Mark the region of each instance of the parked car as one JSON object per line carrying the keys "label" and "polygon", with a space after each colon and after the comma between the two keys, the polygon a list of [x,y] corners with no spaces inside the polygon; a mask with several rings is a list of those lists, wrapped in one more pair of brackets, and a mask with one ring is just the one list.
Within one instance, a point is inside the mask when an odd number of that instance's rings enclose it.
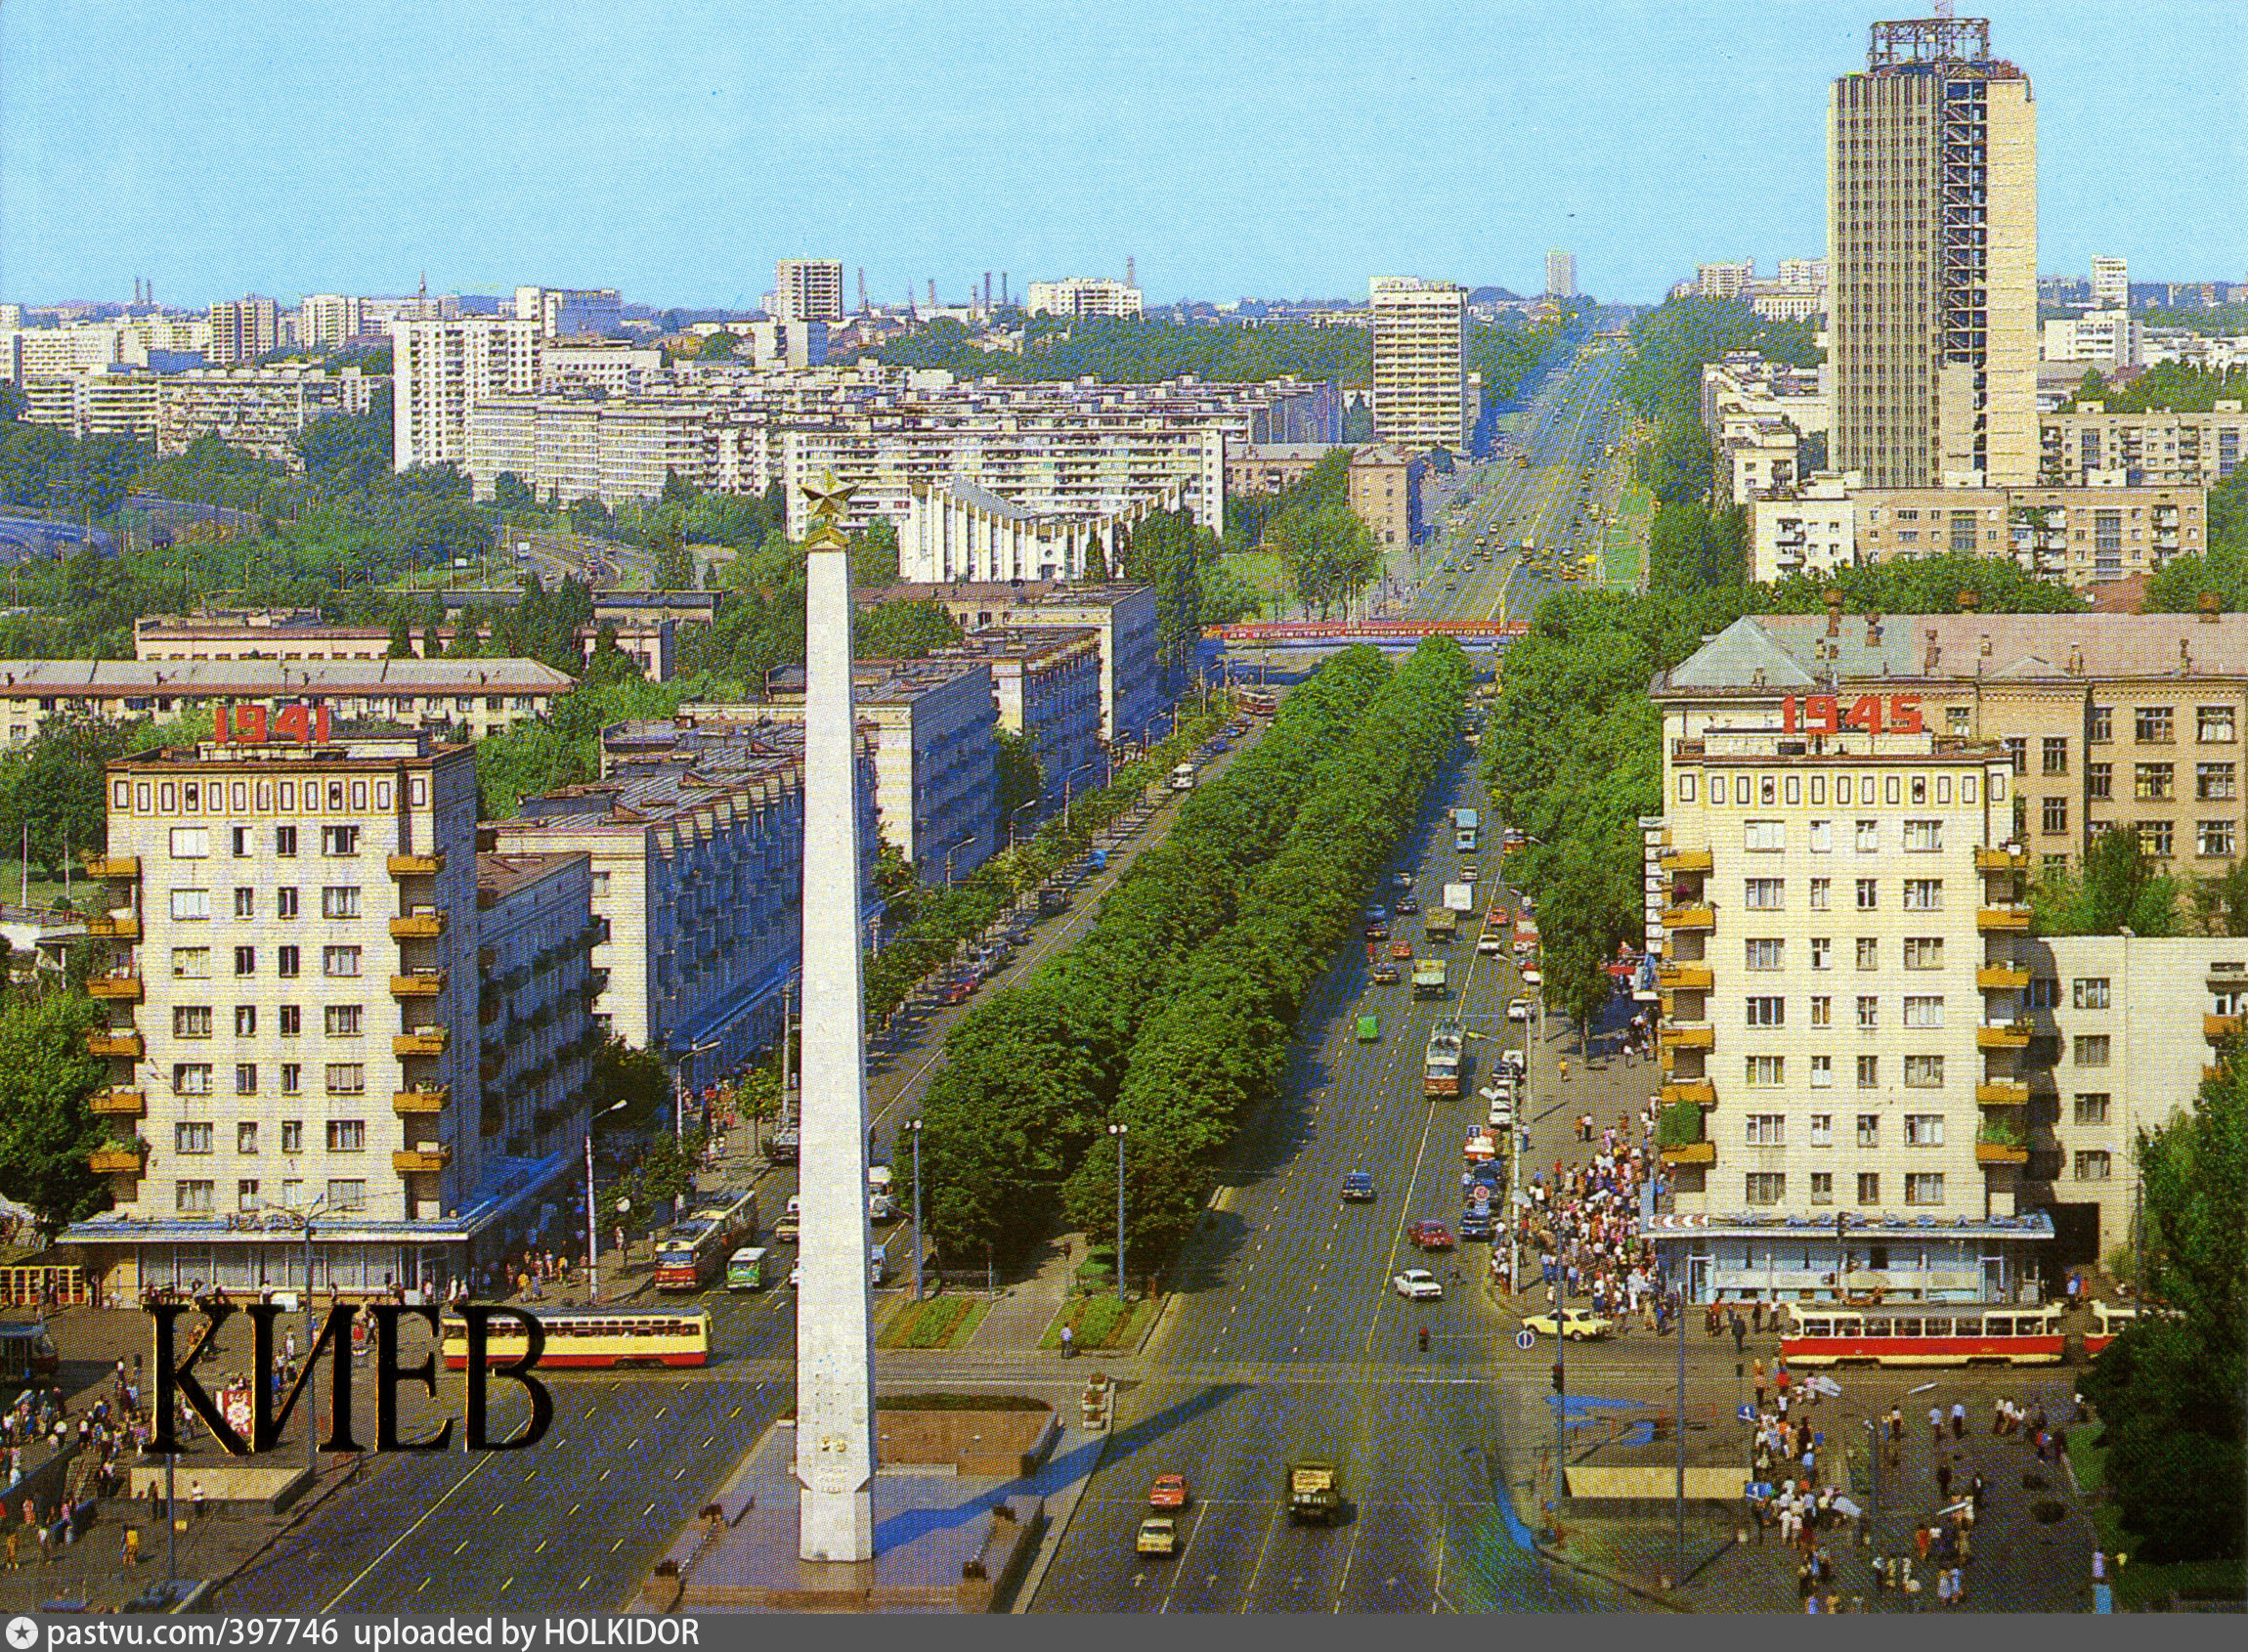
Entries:
{"label": "parked car", "polygon": [[1442,1299],[1444,1292],[1441,1282],[1427,1269],[1408,1269],[1393,1277],[1392,1285],[1398,1294],[1412,1300],[1431,1300]]}
{"label": "parked car", "polygon": [[1507,1019],[1511,1022],[1529,1022],[1533,1018],[1532,1004],[1528,998],[1518,997],[1509,1000],[1506,1011]]}
{"label": "parked car", "polygon": [[1488,1209],[1479,1212],[1472,1208],[1463,1209],[1458,1224],[1458,1236],[1463,1240],[1490,1241],[1493,1237],[1493,1221]]}
{"label": "parked car", "polygon": [[1408,893],[1400,896],[1396,902],[1394,910],[1399,915],[1415,915],[1421,911],[1421,906],[1416,897]]}
{"label": "parked car", "polygon": [[1454,1243],[1450,1231],[1444,1223],[1431,1220],[1417,1220],[1408,1225],[1405,1236],[1410,1242],[1425,1251],[1452,1249]]}

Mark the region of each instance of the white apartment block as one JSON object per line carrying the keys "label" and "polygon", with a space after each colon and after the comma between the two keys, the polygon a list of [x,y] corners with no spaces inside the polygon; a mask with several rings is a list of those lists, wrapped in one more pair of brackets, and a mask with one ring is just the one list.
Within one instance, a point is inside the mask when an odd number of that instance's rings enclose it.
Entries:
{"label": "white apartment block", "polygon": [[2124,309],[2102,310],[2044,322],[2041,326],[2041,359],[2048,362],[2082,363],[2108,370],[2144,365],[2144,341],[2142,326]]}
{"label": "white apartment block", "polygon": [[1828,261],[1823,259],[1784,258],[1778,261],[1776,284],[1779,288],[1824,290],[1828,281]]}
{"label": "white apartment block", "polygon": [[212,366],[248,365],[281,346],[281,310],[276,300],[252,295],[212,305],[209,317],[211,332],[207,356]]}
{"label": "white apartment block", "polygon": [[490,498],[500,475],[515,474],[540,498],[595,498],[611,503],[659,499],[672,474],[701,488],[714,485],[720,428],[709,406],[687,401],[603,399],[580,393],[566,396],[506,397],[488,400],[468,413],[462,463],[483,497]]}
{"label": "white apartment block", "polygon": [[591,1108],[590,1063],[603,1038],[591,1016],[594,983],[588,955],[606,938],[602,923],[591,915],[591,859],[584,853],[505,854],[486,852],[476,854],[477,936],[477,1063],[482,1099],[479,1133],[488,1149],[515,1159],[545,1160],[583,1144]]}
{"label": "white apartment block", "polygon": [[542,336],[549,339],[603,337],[621,326],[621,294],[615,289],[567,289],[539,286],[517,286],[513,306],[515,319],[537,324]]}
{"label": "white apartment block", "polygon": [[904,523],[898,534],[900,579],[915,583],[1082,580],[1115,572],[1120,538],[1152,511],[1184,509],[1189,492],[1182,481],[1160,494],[1145,495],[1124,509],[1047,515],[1000,498],[974,484],[958,479],[935,485],[912,485]]}
{"label": "white apartment block", "polygon": [[102,434],[145,443],[155,438],[161,418],[161,379],[148,372],[119,365],[28,376],[22,386],[24,398],[23,420],[65,431],[78,440]]}
{"label": "white apartment block", "polygon": [[334,350],[342,348],[346,340],[367,331],[365,299],[356,296],[336,294],[315,294],[302,297],[297,315],[297,342],[308,349]]}
{"label": "white apartment block", "polygon": [[1466,290],[1454,283],[1403,277],[1376,277],[1369,283],[1373,325],[1372,406],[1375,438],[1417,456],[1439,447],[1464,454],[1479,413],[1466,375]]}
{"label": "white apartment block", "polygon": [[661,349],[594,339],[576,339],[566,342],[553,340],[540,348],[540,387],[542,394],[591,387],[611,396],[637,395],[650,376],[660,372],[665,365]]}
{"label": "white apartment block", "polygon": [[1821,471],[1793,491],[1748,500],[1750,579],[1766,584],[1796,573],[1824,574],[1857,561],[1856,507],[1851,479]]}
{"label": "white apartment block", "polygon": [[402,319],[392,324],[394,468],[466,462],[469,414],[495,396],[529,396],[539,391],[544,324],[537,319],[472,317],[453,319]]}
{"label": "white apartment block", "polygon": [[111,1133],[92,1163],[110,1178],[116,1208],[67,1231],[123,1299],[150,1286],[299,1289],[305,1281],[304,1217],[313,1218],[313,1288],[377,1294],[392,1282],[432,1290],[521,1236],[541,1192],[573,1158],[512,1158],[480,1125],[474,754],[419,738],[307,744],[278,739],[156,750],[108,765],[108,848],[91,867],[107,894],[89,928],[109,953],[91,988],[110,1014],[91,1049],[110,1063],[110,1083],[94,1104]]}
{"label": "white apartment block", "polygon": [[2075,487],[2133,486],[2213,486],[2234,472],[2248,447],[2248,413],[2239,400],[2217,400],[2211,413],[2111,413],[2099,402],[2084,402],[2073,412],[2041,415],[2041,482]]}
{"label": "white apartment block", "polygon": [[85,370],[102,368],[122,360],[120,328],[109,326],[76,326],[61,327],[12,328],[0,333],[0,377],[21,384],[30,379],[65,375]]}
{"label": "white apartment block", "polygon": [[1103,278],[1071,277],[1059,281],[1028,283],[1024,306],[1026,314],[1034,316],[1042,314],[1065,318],[1140,319],[1144,313],[1143,292],[1132,284]]}
{"label": "white apartment block", "polygon": [[171,717],[223,705],[255,705],[275,714],[295,706],[327,716],[333,725],[359,721],[396,724],[479,740],[547,715],[556,697],[575,687],[575,679],[536,660],[492,658],[454,660],[286,661],[276,651],[225,661],[122,661],[68,659],[0,661],[0,750],[26,746],[51,716],[88,715],[108,721]]}
{"label": "white apartment block", "polygon": [[1755,280],[1755,259],[1708,263],[1698,265],[1695,281],[1695,293],[1702,298],[1734,299],[1746,296]]}
{"label": "white apartment block", "polygon": [[[189,617],[144,616],[135,622],[135,658],[140,661],[223,661],[268,659],[290,662],[381,661],[387,659],[392,633],[387,626],[328,625],[317,609],[204,609]],[[671,616],[624,614],[613,618],[597,618],[581,627],[577,638],[588,662],[598,647],[602,630],[610,630],[619,648],[633,659],[649,681],[669,680],[676,672],[676,622]],[[409,627],[408,641],[413,658],[430,659],[430,628]],[[451,625],[434,628],[439,650],[453,642],[458,629]]]}
{"label": "white apartment block", "polygon": [[1560,249],[1547,251],[1545,265],[1545,295],[1556,298],[1571,298],[1577,295],[1576,258],[1574,252]]}
{"label": "white apartment block", "polygon": [[177,455],[207,434],[268,460],[301,471],[304,463],[295,447],[296,438],[324,417],[364,415],[388,383],[354,367],[335,371],[301,364],[278,364],[265,367],[191,370],[157,379],[155,443],[160,456]]}
{"label": "white apartment block", "polygon": [[2129,298],[2128,260],[2122,257],[2097,256],[2092,259],[2090,281],[2093,308],[2099,310],[2120,310],[2128,308]]}
{"label": "white apartment block", "polygon": [[844,319],[843,267],[840,261],[803,259],[778,259],[770,320],[777,323],[812,323],[839,324]]}
{"label": "white apartment block", "polygon": [[[1108,769],[1102,751],[1102,708],[1100,637],[1093,630],[1059,626],[1000,626],[971,633],[960,647],[936,651],[931,659],[978,661],[990,670],[999,728],[1026,740],[1040,767],[1043,799],[1048,813],[1063,808],[1072,795],[1106,784]],[[1022,836],[1026,822],[1016,822],[1016,836]]]}
{"label": "white apartment block", "polygon": [[1751,352],[1733,352],[1702,369],[1701,413],[1717,457],[1718,476],[1727,498],[1737,504],[1798,487],[1805,479],[1799,456],[1799,437],[1828,432],[1832,408],[1817,370],[1772,361]]}
{"label": "white apartment block", "polygon": [[2012,848],[2012,765],[2001,748],[1912,731],[1911,708],[1881,701],[1881,732],[1866,733],[1796,700],[1794,719],[1703,689],[1705,666],[1723,682],[1739,675],[1730,632],[1654,684],[1664,720],[1664,813],[1649,847],[1650,923],[1662,945],[1664,1155],[1673,1174],[1675,1223],[1694,1235],[1686,1249],[1689,1297],[1810,1301],[1881,1291],[1888,1301],[2010,1301],[2035,1294],[2053,1232],[2049,1217],[2022,1214],[2021,1170],[2028,1160],[2019,947],[2030,918],[2017,889],[2029,857]]}

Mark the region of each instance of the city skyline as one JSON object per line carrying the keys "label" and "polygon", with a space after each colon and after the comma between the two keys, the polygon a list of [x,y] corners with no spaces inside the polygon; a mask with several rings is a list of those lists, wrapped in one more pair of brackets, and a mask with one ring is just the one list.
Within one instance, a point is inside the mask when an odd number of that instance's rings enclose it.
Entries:
{"label": "city skyline", "polygon": [[[1134,255],[1149,299],[1362,295],[1369,275],[1395,271],[1535,293],[1547,247],[1575,249],[1583,290],[1647,303],[1704,259],[1824,253],[1825,85],[1862,63],[1871,22],[1929,9],[1857,5],[1435,8],[1360,17],[1336,5],[1249,6],[1214,20],[1146,5],[1127,27],[1083,7],[1016,34],[971,13],[946,39],[925,39],[901,6],[869,0],[823,33],[806,20],[760,20],[755,31],[696,6],[669,10],[660,33],[610,13],[532,27],[528,9],[496,7],[467,52],[453,18],[403,12],[337,59],[270,2],[228,7],[225,31],[196,27],[189,5],[160,61],[148,50],[141,7],[19,2],[0,15],[0,295],[20,303],[124,296],[146,275],[164,303],[201,305],[246,292],[410,291],[426,271],[432,290],[504,291],[521,280],[618,287],[637,303],[752,308],[783,256],[841,259],[852,298],[861,265],[876,302],[963,297],[985,269],[1008,270],[1013,290],[1067,275],[1119,275]],[[2141,279],[2231,279],[2248,265],[2248,236],[2226,194],[2248,156],[2237,63],[2248,15],[2232,5],[2165,4],[2115,53],[2109,8],[1988,4],[1996,52],[2028,67],[2039,91],[2041,271],[2081,271],[2100,252],[2125,256]]]}

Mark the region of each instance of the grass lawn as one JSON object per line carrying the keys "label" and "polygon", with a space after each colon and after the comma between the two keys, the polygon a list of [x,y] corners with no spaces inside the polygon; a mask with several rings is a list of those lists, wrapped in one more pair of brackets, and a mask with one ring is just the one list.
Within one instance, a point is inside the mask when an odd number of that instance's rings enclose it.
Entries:
{"label": "grass lawn", "polygon": [[1616,513],[1608,527],[1602,551],[1603,571],[1612,588],[1636,589],[1653,508],[1653,497],[1641,483],[1628,483],[1619,500]]}
{"label": "grass lawn", "polygon": [[[2144,1564],[2134,1561],[2119,1568],[2109,1567],[2117,1611],[2167,1610],[2173,1596],[2238,1600],[2248,1593],[2248,1565],[2238,1561],[2215,1561]],[[2097,1534],[2097,1545],[2111,1556],[2132,1554],[2140,1544],[2123,1526],[2119,1509],[2103,1496],[2105,1448],[2094,1443],[2102,1430],[2088,1425],[2068,1432],[2068,1456]]]}
{"label": "grass lawn", "polygon": [[[65,895],[65,883],[60,880],[50,882],[45,879],[38,864],[34,861],[28,889],[29,905],[34,909],[49,909]],[[22,863],[17,855],[0,858],[0,901],[13,907],[23,901]],[[92,909],[104,891],[101,886],[74,872],[69,883],[68,895],[81,913]]]}
{"label": "grass lawn", "polygon": [[1049,1350],[1058,1347],[1061,1328],[1070,1327],[1078,1351],[1135,1349],[1162,1305],[1160,1296],[1142,1298],[1120,1307],[1112,1293],[1075,1297],[1066,1302],[1043,1334],[1040,1346]]}
{"label": "grass lawn", "polygon": [[1263,616],[1270,619],[1283,618],[1292,595],[1288,574],[1280,558],[1275,554],[1263,551],[1251,551],[1225,555],[1220,564],[1263,596]]}
{"label": "grass lawn", "polygon": [[929,1349],[957,1346],[968,1339],[988,1311],[989,1303],[985,1298],[952,1294],[930,1297],[918,1304],[904,1299],[885,1323],[876,1342],[882,1348]]}

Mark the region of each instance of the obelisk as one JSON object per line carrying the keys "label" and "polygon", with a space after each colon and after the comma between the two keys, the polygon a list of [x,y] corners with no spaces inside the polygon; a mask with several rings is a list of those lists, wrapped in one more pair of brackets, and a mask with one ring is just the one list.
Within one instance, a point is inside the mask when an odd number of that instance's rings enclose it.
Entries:
{"label": "obelisk", "polygon": [[864,1007],[859,902],[861,877],[851,598],[847,543],[836,521],[850,495],[829,477],[824,487],[806,487],[816,523],[807,541],[804,853],[802,914],[802,1052],[800,1182],[800,1288],[798,1298],[797,1472],[800,1483],[800,1557],[805,1561],[865,1562],[874,1556],[873,1482],[876,1471],[864,1048]]}

